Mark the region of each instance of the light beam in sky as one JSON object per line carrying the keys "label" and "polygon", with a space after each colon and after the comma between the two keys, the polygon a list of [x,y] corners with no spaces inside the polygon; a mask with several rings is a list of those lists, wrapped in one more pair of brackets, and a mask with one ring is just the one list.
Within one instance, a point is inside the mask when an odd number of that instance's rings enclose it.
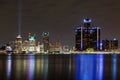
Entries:
{"label": "light beam in sky", "polygon": [[21,23],[22,11],[22,7],[21,0],[18,0],[18,35],[21,35]]}

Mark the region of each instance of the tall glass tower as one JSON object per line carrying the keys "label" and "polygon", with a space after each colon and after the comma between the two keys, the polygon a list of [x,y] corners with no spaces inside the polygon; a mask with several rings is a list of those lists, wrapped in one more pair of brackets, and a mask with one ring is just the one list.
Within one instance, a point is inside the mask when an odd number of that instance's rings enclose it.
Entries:
{"label": "tall glass tower", "polygon": [[84,19],[83,22],[83,26],[78,26],[75,31],[75,45],[76,51],[83,51],[88,49],[91,48],[97,51],[100,50],[100,28],[99,27],[95,27],[91,26],[91,24],[92,20],[90,19]]}

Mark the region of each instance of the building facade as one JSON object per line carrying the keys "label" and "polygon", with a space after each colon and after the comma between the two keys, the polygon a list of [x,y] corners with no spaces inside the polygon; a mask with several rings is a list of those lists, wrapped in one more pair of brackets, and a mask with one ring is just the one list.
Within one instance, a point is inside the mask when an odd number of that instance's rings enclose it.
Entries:
{"label": "building facade", "polygon": [[42,35],[44,48],[44,52],[50,51],[49,50],[49,32],[43,32]]}
{"label": "building facade", "polygon": [[83,51],[88,49],[89,48],[93,48],[95,50],[100,50],[100,28],[99,27],[95,27],[91,26],[91,19],[84,19],[83,22],[83,26],[80,26],[76,28],[75,33],[75,47],[76,51]]}
{"label": "building facade", "polygon": [[118,40],[114,38],[115,39],[109,40],[102,40],[102,45],[103,43],[102,47],[102,50],[105,50],[106,51],[118,49]]}

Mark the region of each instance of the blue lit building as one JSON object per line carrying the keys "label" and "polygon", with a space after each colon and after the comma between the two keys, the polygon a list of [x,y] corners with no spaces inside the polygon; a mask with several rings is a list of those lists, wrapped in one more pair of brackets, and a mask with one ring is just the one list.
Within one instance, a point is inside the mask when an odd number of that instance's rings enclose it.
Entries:
{"label": "blue lit building", "polygon": [[75,47],[76,51],[82,51],[86,50],[90,48],[92,48],[97,51],[100,50],[100,28],[99,27],[95,27],[91,26],[91,24],[92,20],[90,19],[84,19],[83,21],[83,25],[82,26],[78,26],[75,31]]}

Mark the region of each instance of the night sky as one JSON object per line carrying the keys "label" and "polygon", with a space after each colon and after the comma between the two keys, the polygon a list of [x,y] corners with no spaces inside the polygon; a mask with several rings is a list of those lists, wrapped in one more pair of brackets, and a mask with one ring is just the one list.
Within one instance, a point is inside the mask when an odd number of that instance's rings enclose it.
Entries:
{"label": "night sky", "polygon": [[[70,45],[70,46],[74,45],[74,30],[76,26],[81,25],[82,25],[82,20],[87,17],[91,18],[93,22],[92,25],[101,27],[101,39],[105,39],[106,38],[111,39],[115,37],[120,41],[120,0],[22,0],[22,12],[21,10],[22,15],[21,20],[22,30],[22,37],[25,39],[27,39],[28,35],[29,32],[34,33],[36,34],[37,38],[37,40],[42,41],[41,38],[42,31],[43,32],[50,32],[50,41],[53,42],[58,41],[56,40],[60,39],[61,43],[65,45]],[[17,0],[0,0],[0,43],[15,40],[15,38],[18,34],[18,4]]]}

